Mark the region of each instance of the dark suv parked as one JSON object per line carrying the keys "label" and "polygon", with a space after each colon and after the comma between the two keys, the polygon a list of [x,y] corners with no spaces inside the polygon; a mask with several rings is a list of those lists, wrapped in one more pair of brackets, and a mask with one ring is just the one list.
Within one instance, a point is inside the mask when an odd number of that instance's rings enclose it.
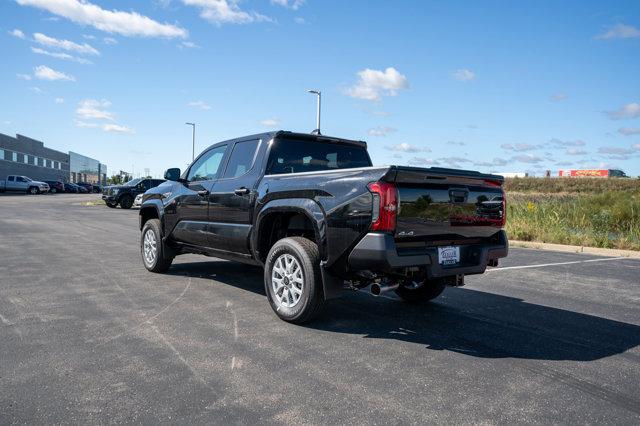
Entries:
{"label": "dark suv parked", "polygon": [[161,179],[149,179],[137,178],[139,179],[134,179],[122,185],[109,186],[104,188],[102,198],[108,207],[113,208],[117,207],[118,203],[124,209],[130,209],[132,206],[136,195],[143,193],[149,189],[158,186],[165,181]]}

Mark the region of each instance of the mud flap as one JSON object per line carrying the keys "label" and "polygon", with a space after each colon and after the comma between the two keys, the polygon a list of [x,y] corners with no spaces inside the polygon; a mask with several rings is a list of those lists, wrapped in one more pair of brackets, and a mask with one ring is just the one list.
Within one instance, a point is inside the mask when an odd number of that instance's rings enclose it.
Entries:
{"label": "mud flap", "polygon": [[336,277],[327,270],[323,264],[321,264],[320,267],[322,278],[324,298],[325,300],[334,299],[340,297],[344,288],[344,280],[340,278]]}

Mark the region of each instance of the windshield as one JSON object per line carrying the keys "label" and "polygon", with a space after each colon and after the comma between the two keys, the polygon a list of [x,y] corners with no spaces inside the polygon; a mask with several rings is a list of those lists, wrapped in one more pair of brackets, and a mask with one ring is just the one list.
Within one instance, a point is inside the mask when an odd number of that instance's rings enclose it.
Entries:
{"label": "windshield", "polygon": [[22,176],[22,178],[23,180],[29,182],[33,180],[28,177],[24,176]]}
{"label": "windshield", "polygon": [[275,141],[270,153],[266,174],[279,174],[309,172],[364,167],[372,166],[365,147],[344,143],[335,143],[322,141],[281,139]]}
{"label": "windshield", "polygon": [[125,183],[123,186],[135,186],[143,180],[144,179],[138,178],[136,179],[134,179]]}

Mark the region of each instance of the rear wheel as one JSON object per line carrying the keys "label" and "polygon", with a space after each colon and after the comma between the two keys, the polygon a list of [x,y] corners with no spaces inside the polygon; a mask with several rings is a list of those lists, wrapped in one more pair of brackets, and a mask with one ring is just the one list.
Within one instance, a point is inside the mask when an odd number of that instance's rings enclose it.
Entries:
{"label": "rear wheel", "polygon": [[39,193],[39,189],[37,187],[33,186],[28,188],[28,193],[32,195],[37,195]]}
{"label": "rear wheel", "polygon": [[317,245],[308,239],[301,237],[291,237],[282,239],[276,242],[269,252],[266,260],[264,273],[265,289],[271,307],[280,318],[286,321],[299,324],[309,321],[319,314],[324,304],[324,299],[320,269],[320,259]]}
{"label": "rear wheel", "polygon": [[133,198],[129,195],[124,195],[120,200],[120,204],[121,208],[125,209],[129,209],[132,207],[133,203]]}
{"label": "rear wheel", "polygon": [[167,271],[171,265],[174,257],[166,257],[165,248],[162,240],[160,222],[158,219],[150,219],[144,225],[141,236],[141,252],[143,263],[146,269],[150,271],[159,273]]}
{"label": "rear wheel", "polygon": [[57,193],[57,189],[55,188],[51,188],[50,193],[54,194]]}
{"label": "rear wheel", "polygon": [[406,286],[400,286],[395,290],[396,294],[406,302],[419,304],[427,302],[436,298],[445,290],[445,283],[441,280],[425,280],[420,287],[413,288]]}

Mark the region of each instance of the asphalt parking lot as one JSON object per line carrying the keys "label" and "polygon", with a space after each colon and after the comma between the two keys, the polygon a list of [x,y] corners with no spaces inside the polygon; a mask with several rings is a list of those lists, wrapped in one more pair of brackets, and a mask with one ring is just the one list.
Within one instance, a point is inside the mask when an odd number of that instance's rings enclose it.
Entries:
{"label": "asphalt parking lot", "polygon": [[114,422],[378,424],[423,423],[639,423],[640,414],[640,261],[515,248],[499,267],[481,276],[468,277],[466,287],[448,290],[430,306],[412,307],[391,297],[375,298],[363,292],[349,294],[330,304],[318,321],[304,327],[287,324],[275,317],[264,296],[260,269],[199,256],[180,256],[166,276],[147,273],[139,257],[137,212],[80,204],[99,196],[67,194],[24,197],[0,197],[0,423],[97,423]]}

